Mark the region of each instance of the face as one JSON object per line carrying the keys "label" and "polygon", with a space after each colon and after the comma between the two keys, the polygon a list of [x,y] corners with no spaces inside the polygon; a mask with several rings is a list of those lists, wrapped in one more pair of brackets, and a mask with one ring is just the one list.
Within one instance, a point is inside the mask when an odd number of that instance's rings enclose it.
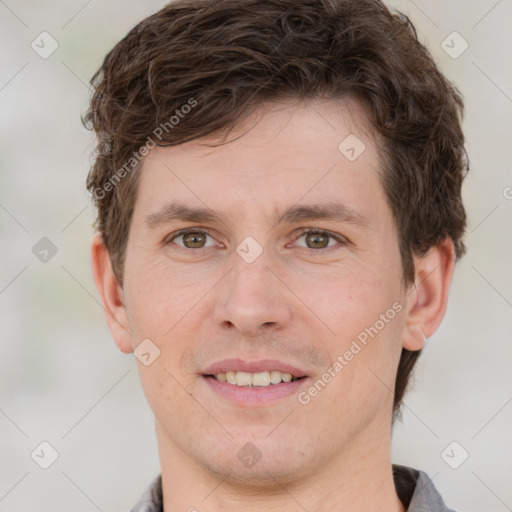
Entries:
{"label": "face", "polygon": [[354,451],[375,450],[376,440],[389,435],[394,382],[404,334],[406,302],[396,228],[381,185],[381,166],[374,137],[367,128],[361,108],[356,103],[332,102],[301,104],[284,103],[262,107],[241,122],[227,137],[233,141],[213,148],[204,144],[219,142],[219,135],[169,148],[154,148],[146,158],[142,169],[126,253],[123,294],[133,349],[144,342],[147,364],[138,363],[143,388],[156,419],[160,447],[219,475],[233,479],[288,480],[327,469]]}

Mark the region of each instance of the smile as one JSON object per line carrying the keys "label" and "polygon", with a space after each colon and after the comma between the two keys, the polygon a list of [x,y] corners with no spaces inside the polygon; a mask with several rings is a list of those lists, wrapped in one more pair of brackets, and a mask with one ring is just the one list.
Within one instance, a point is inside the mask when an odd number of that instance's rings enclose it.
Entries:
{"label": "smile", "polygon": [[221,372],[211,376],[221,382],[226,382],[233,385],[247,387],[264,387],[279,384],[283,382],[288,383],[299,379],[298,378],[289,373],[285,373],[277,370],[252,373],[241,371],[235,371]]}
{"label": "smile", "polygon": [[283,398],[297,393],[308,379],[308,375],[303,371],[282,361],[272,360],[249,361],[239,358],[220,361],[205,369],[202,375],[211,391],[229,401],[244,406],[264,406]]}

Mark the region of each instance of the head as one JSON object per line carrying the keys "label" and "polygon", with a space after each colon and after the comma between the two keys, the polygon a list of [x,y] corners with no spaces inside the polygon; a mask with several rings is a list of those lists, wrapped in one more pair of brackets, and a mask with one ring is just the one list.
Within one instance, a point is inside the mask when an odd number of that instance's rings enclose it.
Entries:
{"label": "head", "polygon": [[[390,396],[369,406],[396,414],[425,337],[435,331],[444,313],[453,264],[464,252],[463,236],[466,220],[460,190],[467,167],[461,123],[463,103],[458,91],[440,73],[406,16],[390,12],[379,0],[304,0],[247,0],[177,0],[138,24],[107,56],[93,80],[95,92],[85,121],[98,135],[97,155],[87,183],[98,210],[96,252],[101,244],[107,257],[95,272],[116,342],[127,353],[148,337],[158,346],[167,375],[141,367],[141,379],[158,421],[169,424],[167,436],[177,435],[171,418],[158,411],[157,395],[167,384],[194,389],[197,372],[222,357],[236,355],[237,348],[254,357],[291,354],[292,362],[311,370],[312,384],[369,328],[379,321],[385,327],[367,331],[366,344],[354,359],[310,405],[299,404],[297,416],[306,408],[334,402],[348,416],[358,410],[355,401],[335,394],[388,383]],[[280,214],[290,206],[327,204],[345,203],[342,237],[345,254],[290,256],[291,227],[302,227],[300,211],[283,224]],[[191,215],[176,228],[211,227],[210,244],[191,257],[192,246],[162,250],[162,239],[169,243],[170,224],[159,223],[158,212],[169,202],[190,207],[223,213],[219,216]],[[234,250],[250,235],[249,251],[263,252],[249,264]],[[246,413],[269,427],[275,419],[258,409]],[[204,419],[191,413],[186,417],[192,430]],[[345,140],[355,146],[356,159],[347,158]],[[360,421],[351,420],[355,430],[372,421],[371,415]],[[320,221],[332,232],[338,232],[336,221]],[[188,239],[199,245],[207,239],[200,234]],[[321,246],[328,238],[320,233],[314,241]],[[249,436],[265,447],[255,430]],[[307,225],[314,225],[311,216],[301,215]],[[114,278],[105,285],[109,267]],[[362,366],[372,371],[362,376]]]}

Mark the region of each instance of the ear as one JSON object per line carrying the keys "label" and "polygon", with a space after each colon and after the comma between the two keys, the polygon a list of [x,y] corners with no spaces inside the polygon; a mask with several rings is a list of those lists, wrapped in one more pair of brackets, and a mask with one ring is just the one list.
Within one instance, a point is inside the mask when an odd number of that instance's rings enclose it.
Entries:
{"label": "ear", "polygon": [[108,326],[116,344],[121,351],[125,353],[129,353],[133,351],[132,342],[122,288],[119,285],[112,269],[110,256],[102,238],[101,234],[96,234],[92,240],[91,245],[91,263],[95,284],[99,294]]}
{"label": "ear", "polygon": [[455,251],[453,242],[450,238],[446,238],[436,246],[432,247],[424,257],[414,257],[415,265],[415,282],[407,292],[407,315],[402,346],[411,351],[416,351],[422,349],[427,337],[431,336],[437,329],[446,313],[449,291],[455,263]]}

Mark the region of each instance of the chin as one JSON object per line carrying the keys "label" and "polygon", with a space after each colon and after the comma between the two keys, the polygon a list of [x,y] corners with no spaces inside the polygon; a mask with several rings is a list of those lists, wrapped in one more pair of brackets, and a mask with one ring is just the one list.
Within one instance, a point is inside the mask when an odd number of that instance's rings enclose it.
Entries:
{"label": "chin", "polygon": [[[202,450],[202,464],[210,471],[216,474],[227,483],[250,487],[259,487],[264,486],[268,488],[275,486],[282,491],[281,484],[293,482],[315,470],[312,458],[297,448],[298,443],[293,441],[289,436],[287,440],[278,436],[273,440],[266,438],[268,430],[260,437],[252,437],[253,441],[249,440],[247,434],[242,438],[235,438],[226,445],[222,446],[218,444],[208,450]],[[207,458],[203,457],[207,453],[211,455]]]}
{"label": "chin", "polygon": [[285,464],[260,460],[256,465],[250,468],[245,468],[238,464],[230,464],[226,460],[226,464],[212,464],[209,460],[208,468],[211,472],[217,474],[222,481],[236,486],[258,488],[265,487],[268,491],[274,487],[278,490],[282,491],[282,485],[296,481],[306,474],[306,468],[298,467],[289,461]]}

